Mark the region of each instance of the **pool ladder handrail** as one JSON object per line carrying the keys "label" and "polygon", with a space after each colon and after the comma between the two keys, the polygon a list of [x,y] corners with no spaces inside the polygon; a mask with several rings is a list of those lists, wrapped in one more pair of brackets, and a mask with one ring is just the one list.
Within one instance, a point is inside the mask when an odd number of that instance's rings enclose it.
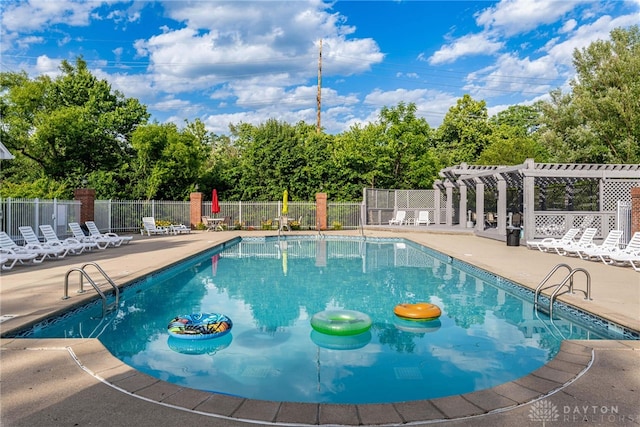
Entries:
{"label": "pool ladder handrail", "polygon": [[[65,276],[63,300],[70,298],[68,295],[69,276],[74,272],[79,272],[80,274],[79,288],[76,293],[84,293],[84,278],[88,281],[101,297],[103,309],[102,312],[103,316],[110,309],[119,305],[119,289],[115,283],[97,263],[93,262],[88,262],[79,267],[74,267],[67,271]],[[108,306],[106,302],[107,298],[104,292],[100,288],[100,287],[85,270],[89,266],[94,266],[103,277],[110,284],[114,291],[115,301],[113,304]]]}
{"label": "pool ladder handrail", "polygon": [[[547,275],[536,288],[534,296],[534,309],[539,310],[539,297],[543,290],[555,288],[549,298],[549,317],[553,319],[553,303],[557,297],[566,293],[574,293],[574,288],[573,277],[576,273],[581,272],[585,274],[586,278],[586,290],[576,289],[584,294],[586,300],[591,300],[591,278],[589,272],[583,268],[573,268],[564,263],[556,265]],[[550,279],[557,270],[563,267],[569,269],[568,273],[560,283],[543,287],[546,282]],[[566,286],[567,288],[565,291],[561,292],[561,290]]]}

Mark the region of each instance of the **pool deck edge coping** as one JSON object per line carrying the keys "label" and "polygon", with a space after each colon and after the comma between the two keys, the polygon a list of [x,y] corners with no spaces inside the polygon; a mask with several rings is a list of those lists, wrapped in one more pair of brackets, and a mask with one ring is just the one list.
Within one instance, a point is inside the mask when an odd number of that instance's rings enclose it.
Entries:
{"label": "pool deck edge coping", "polygon": [[491,388],[463,394],[434,399],[380,404],[323,404],[282,402],[248,399],[196,390],[168,383],[137,371],[115,357],[96,339],[8,339],[0,339],[1,351],[55,351],[66,350],[80,368],[100,382],[131,396],[158,404],[217,418],[282,425],[290,424],[303,425],[394,425],[429,421],[434,422],[471,418],[508,411],[531,403],[556,393],[570,385],[588,371],[594,360],[594,352],[599,350],[640,351],[640,342],[629,340],[586,340],[564,341],[555,357],[542,367],[523,377]]}

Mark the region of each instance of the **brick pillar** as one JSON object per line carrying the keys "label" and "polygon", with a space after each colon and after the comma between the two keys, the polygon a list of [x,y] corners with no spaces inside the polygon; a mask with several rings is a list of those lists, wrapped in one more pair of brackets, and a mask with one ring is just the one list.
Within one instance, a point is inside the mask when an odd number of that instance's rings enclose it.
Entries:
{"label": "brick pillar", "polygon": [[202,222],[202,205],[203,193],[199,192],[191,192],[190,195],[190,225],[192,229],[195,229],[198,224]]}
{"label": "brick pillar", "polygon": [[327,230],[327,193],[316,193],[316,225],[317,229],[322,230]]}
{"label": "brick pillar", "polygon": [[640,187],[632,187],[631,190],[631,230],[632,234],[636,232],[640,232]]}
{"label": "brick pillar", "polygon": [[94,221],[94,214],[95,190],[93,189],[76,189],[74,192],[74,199],[81,202],[80,217],[80,224],[84,225],[83,224],[87,221]]}

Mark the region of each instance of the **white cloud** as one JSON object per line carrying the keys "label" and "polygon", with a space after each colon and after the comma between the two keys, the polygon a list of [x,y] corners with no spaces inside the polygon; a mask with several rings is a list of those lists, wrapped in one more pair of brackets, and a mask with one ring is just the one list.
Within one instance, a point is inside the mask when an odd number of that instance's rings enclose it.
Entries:
{"label": "white cloud", "polygon": [[519,58],[514,54],[505,54],[500,56],[493,65],[468,74],[467,83],[463,89],[470,91],[475,96],[481,98],[490,98],[512,93],[526,93],[531,96],[540,95],[549,91],[559,75],[555,62],[548,56],[533,60],[528,57]]}
{"label": "white cloud", "polygon": [[44,55],[37,57],[35,69],[35,73],[51,76],[49,77],[54,77],[60,74],[60,70],[59,67],[61,63],[61,60],[52,59]]}
{"label": "white cloud", "polygon": [[504,42],[492,40],[487,34],[470,34],[461,37],[452,42],[442,47],[427,59],[430,65],[435,65],[453,62],[461,57],[475,55],[490,55],[495,53],[504,47]]}
{"label": "white cloud", "polygon": [[557,43],[549,48],[547,53],[555,63],[569,67],[572,65],[573,53],[576,49],[582,49],[597,40],[609,40],[611,31],[618,27],[627,27],[636,24],[640,21],[640,12],[633,15],[629,15],[613,18],[607,15],[602,17],[590,24],[583,25],[573,31],[570,37],[563,42]]}
{"label": "white cloud", "polygon": [[572,31],[578,24],[576,20],[574,19],[570,19],[566,21],[565,21],[559,31],[559,33],[563,34]]}
{"label": "white cloud", "polygon": [[29,1],[5,5],[3,13],[2,23],[7,30],[24,32],[34,30],[41,30],[47,27],[58,24],[62,24],[74,26],[87,26],[90,20],[90,16],[93,9],[101,5],[97,2],[71,1],[29,0]]}
{"label": "white cloud", "polygon": [[577,0],[569,1],[527,0],[502,0],[496,5],[486,9],[476,15],[476,23],[488,30],[497,31],[507,36],[511,36],[517,34],[525,33],[538,27],[542,24],[550,24],[555,22],[565,15],[565,14],[579,6],[582,2]]}

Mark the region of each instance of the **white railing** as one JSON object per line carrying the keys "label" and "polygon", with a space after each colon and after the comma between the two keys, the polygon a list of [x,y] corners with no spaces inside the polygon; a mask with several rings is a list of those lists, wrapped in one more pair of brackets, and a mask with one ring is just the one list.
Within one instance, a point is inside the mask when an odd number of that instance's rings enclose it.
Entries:
{"label": "white railing", "polygon": [[2,230],[6,232],[17,242],[22,242],[22,237],[17,228],[21,226],[30,225],[39,234],[39,225],[51,225],[60,237],[71,236],[67,229],[68,222],[78,222],[80,217],[80,212],[81,202],[74,200],[40,199],[28,199],[6,198],[0,200],[0,221]]}
{"label": "white railing", "polygon": [[[141,226],[141,217],[152,216],[157,220],[175,223],[190,224],[190,201],[120,200],[96,200],[94,204],[94,222],[102,232],[137,233]],[[23,240],[18,230],[19,226],[30,225],[40,235],[39,224],[51,224],[60,238],[72,235],[68,230],[68,222],[80,222],[80,214],[81,202],[74,200],[60,200],[18,199],[0,199],[0,227],[19,243]],[[229,226],[236,227],[261,229],[265,223],[270,223],[277,229],[277,219],[282,211],[282,201],[272,202],[220,202],[221,211],[215,215],[230,217]],[[346,229],[357,229],[360,225],[360,203],[328,203],[328,228],[339,227]],[[316,204],[311,202],[288,202],[288,216],[291,221],[299,221],[301,230],[316,230]],[[202,215],[211,215],[211,201],[202,203]]]}

